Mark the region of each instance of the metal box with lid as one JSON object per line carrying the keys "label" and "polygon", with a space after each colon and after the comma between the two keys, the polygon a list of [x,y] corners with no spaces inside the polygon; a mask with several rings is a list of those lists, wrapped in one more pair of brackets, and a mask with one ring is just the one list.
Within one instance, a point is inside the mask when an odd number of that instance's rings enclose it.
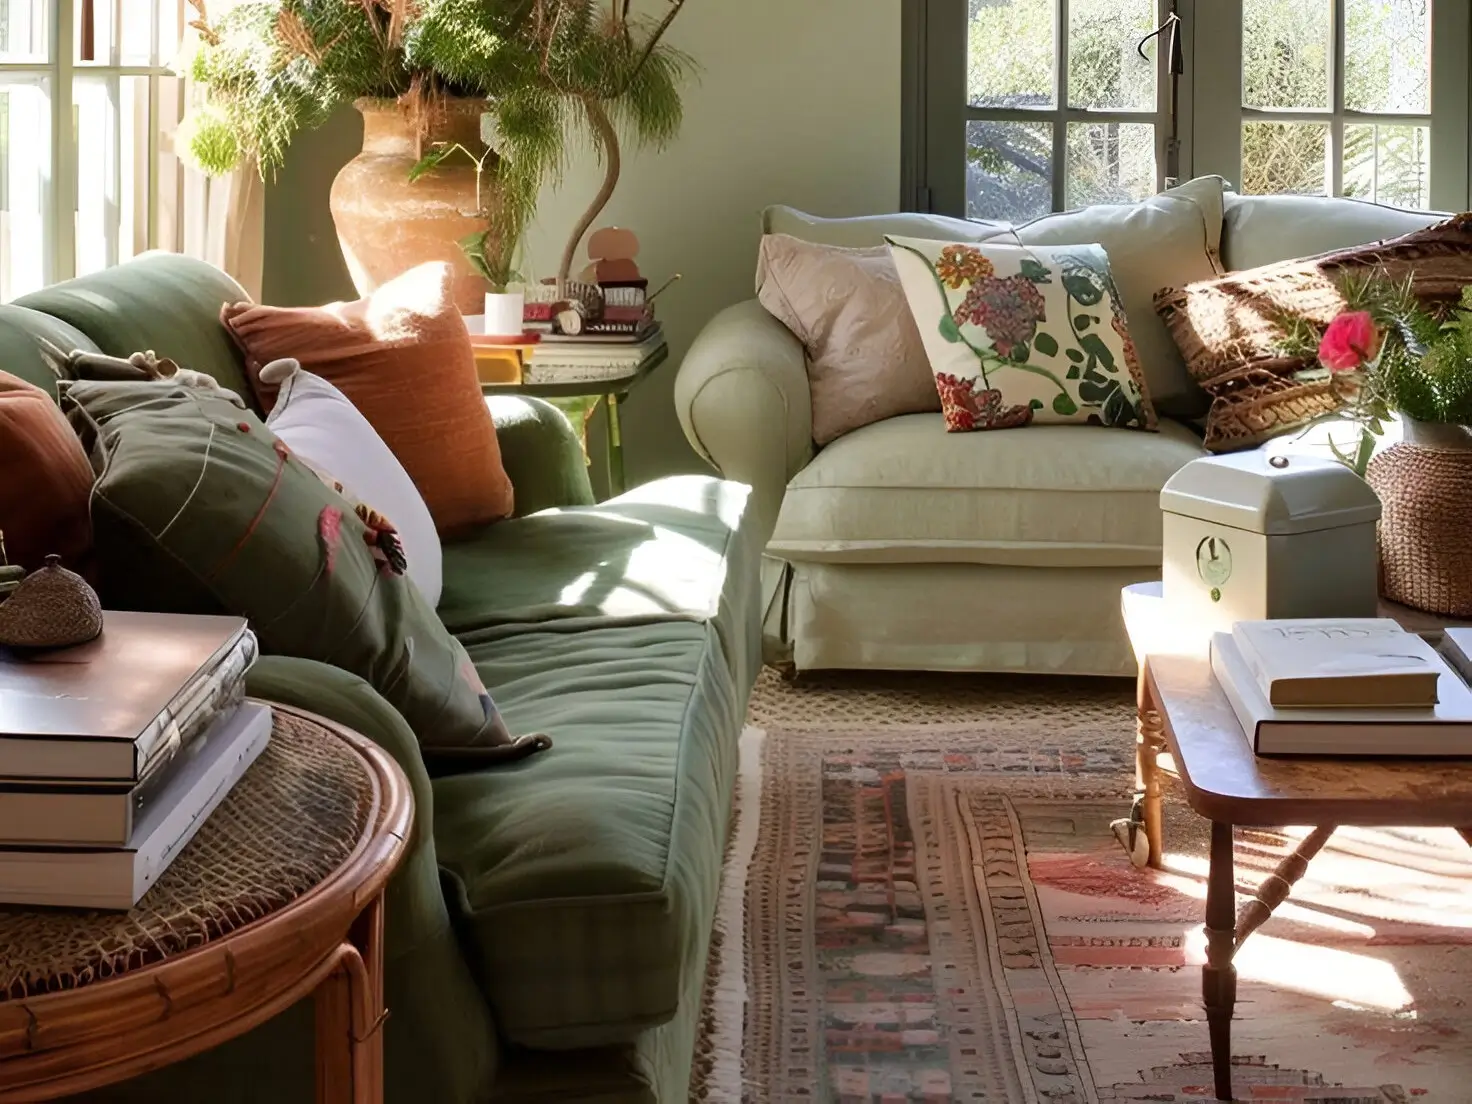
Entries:
{"label": "metal box with lid", "polygon": [[1376,616],[1378,600],[1378,560],[1376,528],[1381,503],[1366,482],[1340,463],[1303,455],[1271,455],[1256,451],[1201,458],[1188,463],[1167,481],[1159,496],[1163,517],[1163,596],[1172,618],[1187,618],[1203,631],[1224,631],[1240,619]]}

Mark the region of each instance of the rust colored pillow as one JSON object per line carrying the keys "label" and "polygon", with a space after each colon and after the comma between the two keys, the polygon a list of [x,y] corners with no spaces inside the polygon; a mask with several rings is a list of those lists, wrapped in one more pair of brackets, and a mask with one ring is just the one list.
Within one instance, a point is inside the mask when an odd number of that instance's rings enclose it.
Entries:
{"label": "rust colored pillow", "polygon": [[1340,405],[1329,382],[1297,382],[1292,375],[1314,365],[1315,357],[1284,354],[1285,322],[1296,317],[1324,327],[1345,307],[1338,283],[1346,273],[1382,270],[1394,279],[1411,275],[1417,297],[1428,304],[1457,301],[1463,286],[1472,283],[1472,214],[1464,214],[1398,238],[1332,252],[1312,258],[1278,263],[1156,293],[1155,304],[1195,379],[1213,398],[1206,425],[1205,448],[1218,452],[1246,448],[1302,426]]}
{"label": "rust colored pillow", "polygon": [[63,565],[82,574],[90,574],[92,546],[89,501],[95,475],[81,443],[59,408],[42,389],[0,370],[0,525],[9,562],[33,570],[41,566],[49,553],[60,555]]}
{"label": "rust colored pillow", "polygon": [[494,426],[481,393],[469,337],[452,295],[452,272],[447,264],[425,264],[396,278],[363,299],[316,308],[286,308],[243,303],[225,305],[220,318],[244,353],[252,387],[264,410],[272,410],[276,388],[259,380],[261,368],[276,359],[292,358],[342,391],[394,453],[421,494],[441,536],[451,536],[512,514],[514,492],[503,466]]}

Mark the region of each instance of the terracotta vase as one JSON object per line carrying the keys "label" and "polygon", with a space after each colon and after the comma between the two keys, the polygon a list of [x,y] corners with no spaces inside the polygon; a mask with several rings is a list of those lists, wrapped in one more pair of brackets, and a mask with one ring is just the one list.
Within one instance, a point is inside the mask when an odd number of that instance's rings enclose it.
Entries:
{"label": "terracotta vase", "polygon": [[[481,313],[486,282],[471,268],[458,245],[460,239],[485,227],[485,220],[476,207],[475,168],[468,158],[458,154],[411,183],[408,172],[436,142],[459,143],[478,155],[482,151],[479,120],[485,104],[479,99],[449,99],[432,112],[421,134],[417,132],[407,111],[393,100],[362,99],[355,103],[364,121],[363,150],[338,172],[330,192],[330,206],[342,252],[356,289],[364,296],[403,272],[428,261],[448,261],[456,268],[455,302],[463,314]],[[483,205],[490,197],[483,192],[494,185],[489,174],[482,179]]]}

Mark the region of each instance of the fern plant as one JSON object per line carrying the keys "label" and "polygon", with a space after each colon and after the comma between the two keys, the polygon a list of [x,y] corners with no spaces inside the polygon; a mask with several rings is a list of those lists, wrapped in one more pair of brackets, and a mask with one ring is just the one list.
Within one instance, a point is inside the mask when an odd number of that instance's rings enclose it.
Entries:
{"label": "fern plant", "polygon": [[634,11],[634,0],[244,0],[214,20],[205,0],[190,0],[199,41],[186,73],[206,94],[185,119],[183,148],[198,167],[216,176],[251,161],[265,178],[279,168],[295,135],[322,123],[335,109],[362,97],[397,99],[412,118],[424,118],[436,99],[449,96],[484,100],[483,135],[492,154],[483,168],[495,185],[487,190],[488,241],[502,243],[495,257],[482,256],[494,271],[513,249],[544,185],[559,180],[579,136],[589,137],[605,166],[604,187],[572,238],[562,265],[565,278],[572,254],[617,182],[621,140],[662,146],[676,135],[682,119],[680,84],[694,71],[691,60],[664,40],[686,0],[661,0],[656,16]]}

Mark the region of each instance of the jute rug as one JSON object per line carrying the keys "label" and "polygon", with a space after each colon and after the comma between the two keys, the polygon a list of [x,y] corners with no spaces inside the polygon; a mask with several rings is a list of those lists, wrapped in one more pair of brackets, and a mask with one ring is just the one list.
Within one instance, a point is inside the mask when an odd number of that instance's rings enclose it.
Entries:
{"label": "jute rug", "polygon": [[[1133,786],[1133,687],[1123,682],[900,675],[826,677],[788,685],[768,673],[751,700],[738,804],[692,1096],[705,1101],[979,1101],[1007,1104],[1213,1100],[1206,1028],[1200,1002],[1206,832],[1176,793],[1167,805],[1166,871],[1136,871],[1113,840],[1108,822],[1126,813]],[[1472,1099],[1472,854],[1450,831],[1341,831],[1276,916],[1242,951],[1233,1054],[1238,1099],[1355,1104]],[[1238,891],[1249,892],[1301,831],[1237,832]]]}

